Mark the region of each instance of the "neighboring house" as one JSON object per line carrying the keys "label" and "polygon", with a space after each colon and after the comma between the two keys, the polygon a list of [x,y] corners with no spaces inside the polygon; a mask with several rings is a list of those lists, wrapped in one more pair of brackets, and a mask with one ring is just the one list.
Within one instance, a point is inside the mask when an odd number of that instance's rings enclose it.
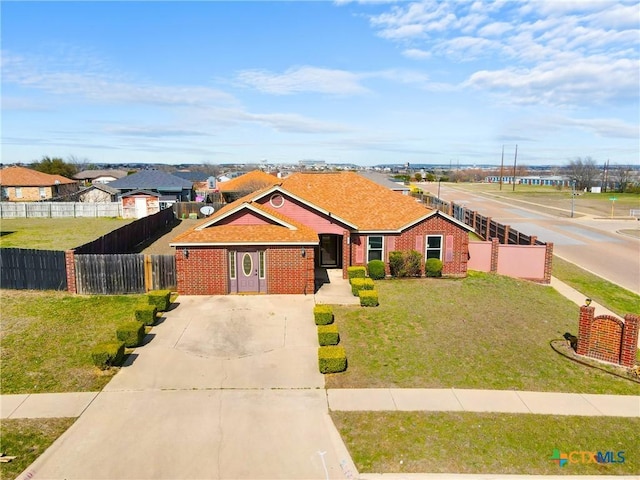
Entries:
{"label": "neighboring house", "polygon": [[106,184],[127,176],[129,172],[122,170],[94,170],[83,170],[72,177],[85,185],[96,184]]}
{"label": "neighboring house", "polygon": [[375,182],[382,186],[386,187],[392,190],[400,193],[404,195],[409,195],[411,189],[403,184],[402,182],[398,183],[390,179],[389,176],[381,173],[370,171],[363,171],[358,173],[370,180]]}
{"label": "neighboring house", "polygon": [[171,245],[176,247],[178,293],[205,295],[250,292],[277,294],[311,294],[315,291],[314,273],[315,267],[340,268],[346,278],[347,266],[366,265],[370,260],[379,259],[388,264],[389,251],[417,249],[424,257],[437,257],[443,261],[443,275],[464,277],[467,271],[469,227],[440,211],[429,209],[408,196],[400,195],[353,172],[335,173],[296,173],[226,205],[199,225],[173,239]]}
{"label": "neighboring house", "polygon": [[277,176],[259,170],[255,170],[226,181],[218,181],[217,187],[226,202],[230,203],[250,193],[265,187],[273,185],[281,181]]}
{"label": "neighboring house", "polygon": [[177,201],[193,201],[193,182],[158,170],[143,170],[112,182],[108,186],[118,189],[121,195],[131,192],[142,190],[159,194],[165,207]]}
{"label": "neighboring house", "polygon": [[118,190],[105,184],[95,183],[91,186],[78,192],[75,196],[79,202],[92,203],[99,203],[114,202],[118,201]]}
{"label": "neighboring house", "polygon": [[6,201],[23,202],[48,200],[72,194],[78,191],[78,182],[59,175],[52,175],[36,171],[28,168],[16,166],[10,166],[0,170],[0,184],[2,201]]}
{"label": "neighboring house", "polygon": [[156,192],[137,190],[121,195],[123,218],[134,218],[138,219],[157,213],[161,210],[161,195]]}

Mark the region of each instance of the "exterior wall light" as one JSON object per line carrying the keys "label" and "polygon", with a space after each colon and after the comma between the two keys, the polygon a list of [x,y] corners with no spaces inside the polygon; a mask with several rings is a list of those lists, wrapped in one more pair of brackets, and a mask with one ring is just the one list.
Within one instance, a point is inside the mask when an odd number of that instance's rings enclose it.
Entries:
{"label": "exterior wall light", "polygon": [[183,255],[185,259],[188,259],[189,255],[189,250],[186,248],[184,248],[183,251]]}
{"label": "exterior wall light", "polygon": [[306,257],[306,251],[304,247],[302,247],[301,250],[301,257],[304,258]]}

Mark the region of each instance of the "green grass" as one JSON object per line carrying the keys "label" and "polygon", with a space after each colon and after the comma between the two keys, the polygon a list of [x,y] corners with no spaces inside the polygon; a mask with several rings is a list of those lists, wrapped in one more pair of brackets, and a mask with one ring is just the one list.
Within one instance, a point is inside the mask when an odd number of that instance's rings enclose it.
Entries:
{"label": "green grass", "polygon": [[[553,416],[546,415],[455,412],[331,412],[332,417],[360,473],[402,473],[419,472],[442,473],[567,475],[632,475],[640,473],[640,418]],[[624,451],[625,462],[616,464],[572,463],[561,467],[550,459],[555,448],[566,454],[575,451],[601,452],[611,451],[615,452]],[[577,461],[581,456],[572,456]]]}
{"label": "green grass", "polygon": [[9,456],[17,456],[10,463],[0,463],[0,478],[6,479],[15,478],[40,456],[58,437],[72,425],[75,419],[71,418],[43,418],[38,419],[2,419],[2,434],[0,438],[0,451]]}
{"label": "green grass", "polygon": [[0,301],[2,305],[1,340],[1,390],[3,394],[84,391],[99,391],[110,379],[114,371],[101,372],[93,366],[90,353],[95,344],[116,339],[116,327],[124,321],[133,319],[135,306],[139,303],[142,295],[112,296],[86,296],[72,295],[65,292],[0,290]]}
{"label": "green grass", "polygon": [[552,275],[617,314],[623,316],[628,313],[640,313],[640,296],[624,288],[607,281],[598,276],[583,269],[554,255],[553,264]]}
{"label": "green grass", "polygon": [[0,224],[0,248],[22,248],[48,250],[65,250],[77,247],[96,239],[122,226],[132,222],[132,219],[99,218],[27,218],[23,219],[1,219]]}
{"label": "green grass", "polygon": [[334,306],[335,319],[341,334],[341,344],[346,348],[349,365],[345,373],[325,376],[326,388],[464,388],[628,394],[640,394],[640,385],[571,362],[551,349],[549,341],[562,337],[565,332],[577,333],[579,308],[550,287],[500,276],[473,272],[465,279],[409,279],[376,281],[381,305],[374,309],[343,306]]}

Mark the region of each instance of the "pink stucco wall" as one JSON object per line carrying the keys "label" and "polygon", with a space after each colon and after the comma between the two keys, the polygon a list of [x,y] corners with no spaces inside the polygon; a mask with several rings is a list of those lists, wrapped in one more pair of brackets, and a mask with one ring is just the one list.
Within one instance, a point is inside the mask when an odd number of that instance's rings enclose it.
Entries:
{"label": "pink stucco wall", "polygon": [[492,246],[491,242],[487,242],[469,241],[469,260],[467,266],[469,270],[473,270],[485,272],[491,272],[491,258]]}
{"label": "pink stucco wall", "polygon": [[545,270],[545,257],[546,249],[544,245],[499,245],[497,273],[504,275],[518,278],[535,279],[544,278]]}

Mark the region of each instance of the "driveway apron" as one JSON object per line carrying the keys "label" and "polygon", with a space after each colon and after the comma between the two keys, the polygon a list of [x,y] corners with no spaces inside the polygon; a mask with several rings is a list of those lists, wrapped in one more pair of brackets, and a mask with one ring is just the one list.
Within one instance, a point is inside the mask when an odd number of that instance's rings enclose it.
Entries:
{"label": "driveway apron", "polygon": [[176,307],[167,313],[119,372],[66,433],[62,436],[18,478],[115,479],[322,479],[349,477],[350,459],[329,417],[323,377],[317,370],[317,338],[313,315],[313,296],[269,296],[180,296]]}

